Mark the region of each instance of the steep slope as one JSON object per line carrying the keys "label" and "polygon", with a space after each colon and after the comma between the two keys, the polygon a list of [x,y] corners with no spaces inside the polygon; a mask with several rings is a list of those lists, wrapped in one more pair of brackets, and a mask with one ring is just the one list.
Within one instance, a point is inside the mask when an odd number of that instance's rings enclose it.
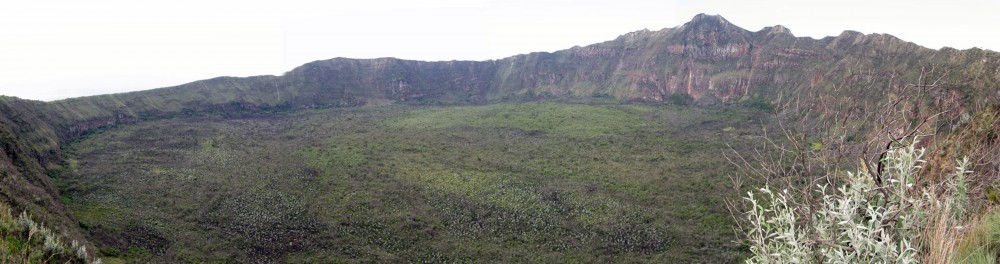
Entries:
{"label": "steep slope", "polygon": [[41,222],[53,229],[55,233],[84,243],[83,237],[65,205],[60,202],[55,184],[48,174],[53,172],[63,162],[55,130],[46,121],[49,116],[44,103],[0,96],[0,149],[0,203],[4,204],[1,208],[6,208],[11,204],[18,213],[24,211],[35,217],[33,220]]}
{"label": "steep slope", "polygon": [[701,14],[680,27],[655,31],[644,30],[630,33],[608,42],[556,52],[551,54],[539,53],[517,56],[503,60],[504,68],[515,69],[513,74],[503,70],[499,73],[496,88],[500,93],[514,93],[522,89],[533,89],[537,91],[578,96],[609,95],[621,98],[660,102],[667,95],[678,93],[687,94],[697,99],[712,96],[728,100],[736,94],[746,93],[747,84],[739,74],[713,77],[716,72],[748,72],[752,66],[750,56],[753,46],[749,32],[733,25],[721,17]]}

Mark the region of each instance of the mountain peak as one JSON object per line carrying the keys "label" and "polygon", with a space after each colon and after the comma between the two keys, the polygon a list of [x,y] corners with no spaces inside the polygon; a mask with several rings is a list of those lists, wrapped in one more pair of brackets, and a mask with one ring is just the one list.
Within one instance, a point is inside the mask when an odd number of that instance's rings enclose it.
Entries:
{"label": "mountain peak", "polygon": [[745,40],[749,32],[731,23],[721,16],[717,15],[698,14],[690,21],[684,24],[672,31],[672,38],[677,41],[682,41],[682,43],[695,43],[701,45],[716,46],[722,44],[733,42],[741,42]]}
{"label": "mountain peak", "polygon": [[747,31],[733,24],[721,16],[719,15],[710,15],[702,13],[697,15],[690,21],[677,28],[686,34],[701,32],[728,32],[735,33],[733,32],[745,33]]}
{"label": "mountain peak", "polygon": [[723,26],[727,26],[732,24],[720,15],[709,15],[704,13],[700,13],[694,17],[691,21],[684,25],[704,25]]}
{"label": "mountain peak", "polygon": [[793,35],[789,29],[781,25],[774,25],[776,26],[766,27],[761,31],[764,32],[768,35]]}

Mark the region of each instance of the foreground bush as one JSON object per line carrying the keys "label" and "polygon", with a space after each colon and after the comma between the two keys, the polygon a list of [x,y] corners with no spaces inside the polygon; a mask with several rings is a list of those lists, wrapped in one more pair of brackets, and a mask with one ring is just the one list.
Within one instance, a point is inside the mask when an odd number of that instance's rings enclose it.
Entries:
{"label": "foreground bush", "polygon": [[749,192],[745,198],[749,205],[745,215],[748,224],[746,231],[752,255],[746,263],[934,263],[951,262],[960,232],[959,224],[965,211],[966,197],[965,177],[969,163],[967,159],[959,161],[954,171],[940,184],[918,184],[924,151],[911,145],[888,151],[883,163],[885,168],[881,175],[881,185],[865,165],[856,173],[847,173],[846,179],[815,186],[813,205],[786,189],[778,191],[766,186],[757,192]]}
{"label": "foreground bush", "polygon": [[68,245],[62,242],[59,235],[41,224],[34,221],[28,213],[23,212],[15,217],[8,206],[0,202],[0,253],[0,263],[101,263],[100,259],[92,258],[85,247],[74,240]]}

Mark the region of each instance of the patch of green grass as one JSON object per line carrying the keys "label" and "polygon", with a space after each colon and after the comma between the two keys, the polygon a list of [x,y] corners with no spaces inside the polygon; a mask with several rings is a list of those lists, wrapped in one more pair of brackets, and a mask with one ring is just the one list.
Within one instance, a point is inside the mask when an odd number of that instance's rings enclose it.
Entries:
{"label": "patch of green grass", "polygon": [[955,259],[955,263],[974,263],[978,264],[997,263],[997,250],[1000,250],[1000,213],[995,212],[991,212],[976,222],[976,225],[962,236],[962,240],[958,242]]}
{"label": "patch of green grass", "polygon": [[404,172],[404,179],[411,180],[434,191],[439,191],[480,202],[486,203],[513,210],[540,211],[544,210],[540,197],[536,196],[527,186],[513,178],[513,175],[490,172],[473,171],[469,170],[453,171],[436,168],[423,167],[417,170]]}
{"label": "patch of green grass", "polygon": [[75,204],[71,203],[70,205],[76,217],[82,221],[87,222],[98,220],[118,218],[122,216],[122,210],[120,209],[105,205],[91,204]]}
{"label": "patch of green grass", "polygon": [[321,170],[327,175],[338,173],[343,173],[353,169],[362,164],[367,158],[365,154],[365,149],[361,146],[357,146],[350,143],[344,143],[336,142],[326,146],[306,148],[299,150],[296,155],[301,156],[306,163],[310,166]]}
{"label": "patch of green grass", "polygon": [[641,113],[651,111],[650,107],[636,106],[610,106],[572,105],[546,102],[544,103],[502,104],[491,105],[426,109],[415,111],[400,118],[394,119],[388,122],[391,127],[434,129],[465,126],[484,128],[508,128],[559,134],[572,137],[591,137],[609,135],[628,131],[644,124]]}

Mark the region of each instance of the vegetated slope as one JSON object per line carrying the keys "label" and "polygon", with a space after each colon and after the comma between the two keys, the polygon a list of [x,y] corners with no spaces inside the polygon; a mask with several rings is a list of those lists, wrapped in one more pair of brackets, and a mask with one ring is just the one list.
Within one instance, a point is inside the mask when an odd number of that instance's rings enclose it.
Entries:
{"label": "vegetated slope", "polygon": [[0,203],[4,204],[1,208],[7,209],[11,206],[15,206],[16,213],[26,212],[35,217],[34,221],[38,221],[63,237],[66,243],[76,240],[83,245],[87,244],[69,210],[60,202],[56,186],[48,175],[61,167],[62,156],[56,131],[48,122],[44,103],[0,96]]}
{"label": "vegetated slope", "polygon": [[482,106],[438,107],[390,106],[319,110],[238,118],[206,117],[161,120],[114,128],[67,146],[74,167],[58,178],[66,183],[62,194],[108,261],[117,258],[143,262],[206,262],[230,260],[241,262],[473,262],[485,260],[509,262],[738,262],[742,255],[722,200],[736,197],[726,176],[733,171],[719,151],[728,143],[741,150],[750,142],[745,137],[760,133],[760,111],[687,108],[668,106],[592,105],[553,103],[519,103]]}

